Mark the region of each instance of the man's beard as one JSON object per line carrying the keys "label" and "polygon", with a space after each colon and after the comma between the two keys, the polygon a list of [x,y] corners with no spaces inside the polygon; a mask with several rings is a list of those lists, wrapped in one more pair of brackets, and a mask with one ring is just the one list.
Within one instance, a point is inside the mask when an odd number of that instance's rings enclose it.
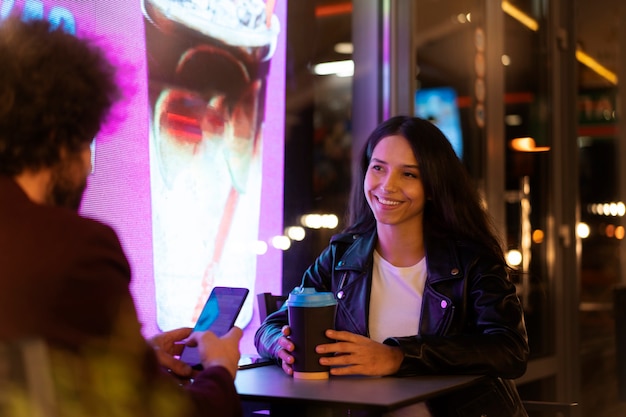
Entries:
{"label": "man's beard", "polygon": [[83,194],[87,184],[86,176],[82,175],[84,169],[79,158],[74,158],[70,157],[64,159],[53,168],[47,199],[49,204],[54,206],[63,207],[78,211],[82,200]]}

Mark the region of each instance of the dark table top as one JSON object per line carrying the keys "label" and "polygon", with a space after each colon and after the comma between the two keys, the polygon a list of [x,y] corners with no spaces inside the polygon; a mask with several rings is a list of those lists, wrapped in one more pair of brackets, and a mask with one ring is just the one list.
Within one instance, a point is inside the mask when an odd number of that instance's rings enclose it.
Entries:
{"label": "dark table top", "polygon": [[271,365],[251,369],[239,370],[235,382],[238,393],[244,401],[256,401],[272,403],[303,403],[322,406],[334,406],[368,408],[383,411],[391,411],[409,405],[424,401],[430,398],[470,385],[483,377],[479,376],[439,376],[393,377],[337,376],[332,376],[326,380],[309,380],[295,379],[285,374],[281,368],[275,365]]}

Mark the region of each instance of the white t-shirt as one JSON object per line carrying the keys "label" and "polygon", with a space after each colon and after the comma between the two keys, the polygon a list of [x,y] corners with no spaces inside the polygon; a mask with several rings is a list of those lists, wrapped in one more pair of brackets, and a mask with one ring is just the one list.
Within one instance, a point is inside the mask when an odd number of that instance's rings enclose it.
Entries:
{"label": "white t-shirt", "polygon": [[422,258],[417,264],[407,267],[396,267],[381,257],[378,252],[374,250],[372,285],[370,302],[369,325],[371,339],[381,342],[390,337],[418,335],[423,295],[427,272],[426,257]]}
{"label": "white t-shirt", "polygon": [[[422,258],[417,264],[409,267],[396,267],[381,257],[379,253],[374,251],[372,286],[370,301],[369,326],[371,339],[380,342],[391,336],[409,336],[418,334],[421,313],[422,301],[427,272],[426,257]],[[431,415],[424,402],[422,402],[385,414],[384,417],[430,417]]]}

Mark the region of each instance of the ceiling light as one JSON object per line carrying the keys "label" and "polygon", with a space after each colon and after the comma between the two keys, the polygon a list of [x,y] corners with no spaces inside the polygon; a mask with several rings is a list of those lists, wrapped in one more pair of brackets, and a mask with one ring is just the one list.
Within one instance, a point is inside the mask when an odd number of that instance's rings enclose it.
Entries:
{"label": "ceiling light", "polygon": [[551,148],[546,146],[542,147],[537,147],[533,138],[529,137],[524,137],[522,138],[516,138],[512,140],[510,144],[511,148],[517,151],[524,152],[542,152],[549,151]]}
{"label": "ceiling light", "polygon": [[501,7],[503,11],[531,30],[534,31],[538,31],[539,25],[537,21],[513,5],[507,0],[501,2]]}
{"label": "ceiling light", "polygon": [[522,118],[520,115],[516,114],[505,115],[505,124],[508,126],[520,126],[522,123]]}
{"label": "ceiling light", "polygon": [[345,60],[341,61],[327,62],[316,64],[314,67],[314,73],[317,75],[327,75],[348,76],[352,76],[354,72],[354,62],[351,60]]}
{"label": "ceiling light", "polygon": [[334,47],[334,51],[340,54],[352,54],[353,52],[353,44],[350,42],[339,42],[341,43],[337,43]]}
{"label": "ceiling light", "polygon": [[577,60],[616,86],[618,83],[618,79],[617,75],[613,72],[609,70],[593,58],[581,50],[582,49],[577,48],[576,52],[576,56]]}

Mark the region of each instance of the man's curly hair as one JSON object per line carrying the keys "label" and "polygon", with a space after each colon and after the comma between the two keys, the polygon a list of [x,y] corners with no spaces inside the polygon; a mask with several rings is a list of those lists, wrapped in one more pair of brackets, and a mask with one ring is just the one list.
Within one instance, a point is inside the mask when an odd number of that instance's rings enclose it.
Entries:
{"label": "man's curly hair", "polygon": [[0,174],[16,175],[27,169],[35,171],[58,163],[60,149],[65,148],[72,153],[91,141],[98,132],[120,94],[115,78],[115,69],[107,59],[102,50],[87,40],[78,38],[43,20],[30,20],[25,22],[15,17],[10,17],[0,22]]}

